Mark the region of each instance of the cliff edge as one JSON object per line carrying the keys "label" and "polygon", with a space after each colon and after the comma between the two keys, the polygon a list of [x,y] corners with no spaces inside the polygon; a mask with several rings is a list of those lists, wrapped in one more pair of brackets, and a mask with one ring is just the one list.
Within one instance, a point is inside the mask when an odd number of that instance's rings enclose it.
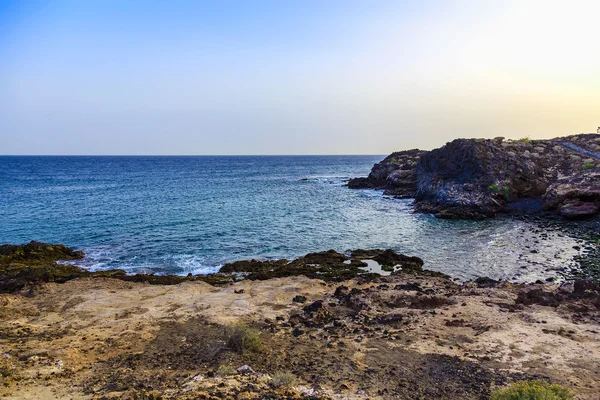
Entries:
{"label": "cliff edge", "polygon": [[455,218],[474,219],[491,217],[510,208],[512,204],[528,199],[538,200],[540,210],[556,212],[569,219],[584,218],[598,214],[600,207],[600,134],[579,134],[550,140],[463,139],[457,139],[431,151],[411,150],[393,153],[374,166],[368,177],[351,179],[347,185],[351,188],[383,189],[387,194],[402,198],[415,198],[415,212],[431,213],[441,218]]}

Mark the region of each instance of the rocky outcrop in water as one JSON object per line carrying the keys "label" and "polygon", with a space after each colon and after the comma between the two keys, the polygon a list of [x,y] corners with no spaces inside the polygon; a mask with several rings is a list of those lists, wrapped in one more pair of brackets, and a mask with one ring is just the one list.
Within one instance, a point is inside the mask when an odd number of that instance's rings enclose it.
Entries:
{"label": "rocky outcrop in water", "polygon": [[113,278],[130,282],[143,282],[151,284],[161,284],[166,285],[177,284],[187,281],[201,280],[211,284],[225,284],[235,280],[235,276],[228,274],[218,274],[189,276],[144,274],[127,275],[125,271],[117,269],[100,271],[90,271],[69,263],[84,258],[83,252],[74,250],[61,244],[50,244],[33,241],[26,244],[19,245],[5,244],[0,246],[0,293],[9,293],[29,288],[31,290],[37,285],[48,282],[63,283],[78,278]]}
{"label": "rocky outcrop in water", "polygon": [[403,198],[415,198],[415,211],[434,214],[442,218],[458,218],[473,219],[491,217],[507,209],[507,205],[527,199],[543,199],[543,210],[554,211],[568,218],[580,218],[597,214],[600,208],[600,134],[583,134],[548,140],[530,140],[506,141],[502,138],[490,139],[457,139],[437,149],[428,152],[415,150],[394,153],[375,165],[367,178],[355,178],[348,183],[351,188],[369,188],[384,189],[386,193]]}
{"label": "rocky outcrop in water", "polygon": [[242,280],[264,280],[302,275],[312,279],[318,279],[330,282],[339,282],[359,277],[365,281],[377,278],[379,274],[366,270],[367,265],[363,260],[371,259],[381,263],[383,270],[393,274],[399,272],[430,276],[447,277],[443,273],[423,269],[423,260],[417,257],[399,254],[391,250],[355,250],[346,255],[332,250],[308,254],[293,260],[280,259],[276,260],[241,260],[225,264],[218,273],[206,275],[189,275],[185,276],[173,275],[138,274],[128,275],[122,270],[90,271],[69,263],[84,258],[83,252],[74,250],[61,244],[48,244],[33,241],[27,244],[20,245],[0,244],[0,293],[9,293],[33,288],[37,285],[48,282],[63,283],[79,278],[112,278],[130,282],[142,282],[151,284],[170,285],[193,281],[201,281],[214,285],[223,285]]}
{"label": "rocky outcrop in water", "polygon": [[380,189],[384,190],[386,194],[395,196],[399,198],[414,198],[417,191],[417,177],[416,166],[421,156],[427,152],[415,149],[393,153],[380,162],[374,165],[368,177],[364,178],[354,178],[349,181],[348,186],[355,189]]}
{"label": "rocky outcrop in water", "polygon": [[369,250],[358,249],[349,252],[349,255],[339,253],[333,250],[307,254],[303,257],[292,260],[281,259],[277,260],[243,260],[225,264],[218,272],[223,273],[243,273],[246,280],[264,280],[268,279],[302,275],[312,279],[318,279],[330,282],[339,282],[359,277],[366,281],[379,277],[378,273],[369,272],[366,268],[367,264],[362,260],[373,260],[380,264],[383,270],[392,274],[400,272],[416,274],[424,276],[434,276],[447,277],[442,273],[423,269],[424,261],[418,257],[399,254],[389,249],[385,250],[379,249]]}

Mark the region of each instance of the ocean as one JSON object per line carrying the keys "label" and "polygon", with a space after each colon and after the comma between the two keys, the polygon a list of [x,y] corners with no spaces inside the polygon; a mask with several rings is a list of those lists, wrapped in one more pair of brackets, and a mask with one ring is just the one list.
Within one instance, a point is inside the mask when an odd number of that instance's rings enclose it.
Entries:
{"label": "ocean", "polygon": [[411,212],[411,200],[398,200],[383,195],[380,191],[347,189],[345,182],[349,177],[366,176],[373,164],[381,160],[383,156],[79,156],[2,156],[0,160],[0,243],[24,243],[32,240],[64,244],[84,251],[87,257],[76,264],[92,270],[119,268],[131,273],[144,272],[179,274],[216,272],[223,263],[243,259],[295,258],[310,252],[334,249],[341,252],[358,248],[388,248],[424,259],[426,268],[444,272],[460,280],[483,276],[521,281],[531,281],[556,275],[556,271],[571,264],[578,241],[560,232],[540,228],[533,223],[506,219],[475,221],[442,220]]}

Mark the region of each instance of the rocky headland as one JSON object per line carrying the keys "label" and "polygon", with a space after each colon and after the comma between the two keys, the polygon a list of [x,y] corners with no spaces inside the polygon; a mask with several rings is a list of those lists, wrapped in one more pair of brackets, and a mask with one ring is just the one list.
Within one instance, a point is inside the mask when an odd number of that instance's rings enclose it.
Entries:
{"label": "rocky headland", "polygon": [[354,250],[343,254],[333,251],[309,254],[296,260],[242,261],[226,264],[216,276],[184,276],[125,275],[122,271],[88,272],[70,264],[84,255],[65,246],[33,242],[26,245],[0,247],[0,355],[0,396],[11,399],[444,399],[488,399],[493,391],[515,381],[536,379],[568,386],[578,399],[597,399],[600,392],[600,287],[591,281],[579,280],[562,283],[514,284],[483,278],[459,284],[442,274],[425,270],[421,258],[398,254],[390,250]]}
{"label": "rocky headland", "polygon": [[415,212],[430,213],[442,218],[476,219],[491,217],[503,212],[514,212],[523,209],[529,212],[545,212],[558,214],[569,219],[579,219],[597,215],[600,209],[600,134],[580,134],[547,140],[507,140],[503,138],[489,139],[457,139],[431,151],[409,150],[394,153],[375,165],[368,177],[351,179],[347,185],[351,188],[383,189],[387,194],[403,198],[414,198]]}

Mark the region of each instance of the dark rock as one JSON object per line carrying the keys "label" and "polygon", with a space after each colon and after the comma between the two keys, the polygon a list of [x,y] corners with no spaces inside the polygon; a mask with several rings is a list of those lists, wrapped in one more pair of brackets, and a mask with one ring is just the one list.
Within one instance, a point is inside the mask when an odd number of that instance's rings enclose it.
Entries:
{"label": "dark rock", "polygon": [[417,190],[417,177],[416,166],[419,159],[426,151],[417,150],[410,150],[393,153],[380,162],[374,165],[371,172],[367,178],[358,178],[350,179],[348,183],[349,187],[355,189],[384,189],[386,194],[393,195],[400,198],[413,198]]}
{"label": "dark rock", "polygon": [[492,279],[488,277],[478,277],[474,282],[476,283],[479,288],[492,288],[497,286],[500,282],[500,281]]}
{"label": "dark rock", "polygon": [[292,299],[292,302],[303,303],[305,303],[307,300],[306,296],[298,295]]}
{"label": "dark rock", "polygon": [[398,296],[392,299],[386,304],[390,307],[421,309],[433,309],[443,307],[450,305],[456,304],[456,300],[451,298],[433,295],[423,295],[418,292],[416,296],[410,295],[404,295]]}
{"label": "dark rock", "polygon": [[144,282],[152,284],[159,284],[170,285],[192,280],[201,280],[211,284],[225,284],[235,280],[235,276],[224,274],[215,274],[200,276],[188,276],[143,274],[127,275],[124,270],[89,271],[71,264],[57,263],[57,261],[69,261],[83,258],[83,253],[59,244],[49,244],[37,242],[31,242],[24,245],[0,245],[0,292],[12,292],[41,283],[48,282],[63,283],[81,277],[89,277],[112,278],[132,282]]}
{"label": "dark rock", "polygon": [[360,260],[371,258],[383,260],[383,266],[400,264],[403,271],[425,275],[444,275],[436,272],[422,270],[423,260],[417,257],[411,257],[396,253],[391,250],[357,250],[350,252],[350,257],[332,250],[322,252],[310,253],[300,258],[291,261],[287,260],[244,260],[225,264],[220,270],[220,274],[246,272],[245,279],[256,280],[263,280],[272,278],[303,275],[312,279],[319,279],[324,281],[337,282],[355,278],[362,282],[370,282],[382,276],[375,273],[370,273],[362,268],[367,265]]}
{"label": "dark rock", "polygon": [[379,254],[372,259],[383,265],[393,266],[394,265],[400,265],[403,270],[421,270],[424,263],[423,260],[418,257],[412,257],[399,254],[393,251],[388,249]]}
{"label": "dark rock", "polygon": [[573,292],[579,294],[584,292],[588,290],[591,290],[600,291],[600,285],[590,280],[587,280],[579,279],[574,281],[573,286]]}
{"label": "dark rock", "polygon": [[353,178],[348,181],[348,187],[354,189],[364,189],[381,188],[386,183],[383,181],[374,181],[366,177],[356,177],[358,178]]}
{"label": "dark rock", "polygon": [[341,281],[353,278],[365,272],[361,269],[362,263],[358,260],[348,263],[344,263],[348,258],[342,254],[332,250],[316,253],[310,253],[305,256],[292,261],[286,260],[252,260],[238,261],[226,264],[220,269],[220,273],[244,272],[248,273],[244,279],[257,280],[263,280],[280,277],[303,275],[313,279],[319,279],[327,281]]}
{"label": "dark rock", "polygon": [[389,325],[401,322],[403,319],[403,315],[399,314],[387,314],[389,315],[378,316],[374,319],[378,324]]}
{"label": "dark rock", "polygon": [[458,319],[456,320],[447,320],[445,321],[445,325],[449,327],[461,327],[468,326],[466,321],[463,319]]}
{"label": "dark rock", "polygon": [[297,337],[303,335],[305,332],[302,330],[298,328],[296,328],[292,331],[292,335],[295,337]]}
{"label": "dark rock", "polygon": [[318,310],[323,308],[323,301],[321,300],[317,300],[311,304],[304,307],[303,310],[306,312],[314,312]]}
{"label": "dark rock", "polygon": [[560,214],[564,216],[569,219],[578,219],[590,217],[595,215],[598,213],[599,207],[600,202],[596,203],[590,202],[583,202],[578,199],[574,199],[570,200],[565,200],[559,209],[560,210]]}
{"label": "dark rock", "polygon": [[337,287],[334,293],[334,297],[339,298],[341,298],[347,296],[350,292],[348,287],[343,285]]}
{"label": "dark rock", "polygon": [[536,304],[547,306],[556,307],[560,304],[560,300],[555,293],[545,291],[541,289],[534,289],[529,291],[525,291],[518,294],[516,301],[517,304],[529,305]]}
{"label": "dark rock", "polygon": [[422,292],[423,291],[419,284],[415,282],[410,282],[412,283],[404,284],[399,284],[394,287],[394,290],[400,290],[413,291]]}
{"label": "dark rock", "polygon": [[433,213],[442,218],[466,218],[473,219],[493,216],[500,211],[511,198],[524,197],[538,197],[545,193],[546,185],[543,167],[529,159],[509,150],[496,142],[491,140],[457,139],[442,147],[431,151],[422,156],[418,165],[418,192],[416,198],[416,209],[424,212]]}
{"label": "dark rock", "polygon": [[17,264],[15,263],[39,264],[61,260],[65,261],[81,259],[84,255],[83,252],[74,250],[61,244],[50,244],[32,241],[30,243],[22,245],[14,245],[8,244],[0,245],[0,265]]}
{"label": "dark rock", "polygon": [[[393,196],[415,198],[415,212],[432,213],[440,218],[457,219],[480,219],[494,216],[500,212],[523,213],[555,211],[570,219],[579,219],[598,214],[600,209],[600,161],[600,153],[596,151],[600,134],[581,134],[550,140],[532,140],[504,141],[498,138],[492,140],[480,139],[457,139],[437,149],[427,152],[416,150],[393,153],[375,165],[367,178],[356,178],[349,181],[349,187],[382,189]],[[540,200],[544,196],[543,209]]]}
{"label": "dark rock", "polygon": [[395,270],[392,268],[384,268],[387,267],[393,267],[397,265],[401,267],[403,272],[421,272],[424,264],[422,259],[418,257],[410,256],[399,254],[390,249],[384,250],[377,249],[371,250],[358,249],[351,251],[351,257],[359,259],[372,259],[378,262],[383,267],[382,269],[390,271],[390,272]]}

